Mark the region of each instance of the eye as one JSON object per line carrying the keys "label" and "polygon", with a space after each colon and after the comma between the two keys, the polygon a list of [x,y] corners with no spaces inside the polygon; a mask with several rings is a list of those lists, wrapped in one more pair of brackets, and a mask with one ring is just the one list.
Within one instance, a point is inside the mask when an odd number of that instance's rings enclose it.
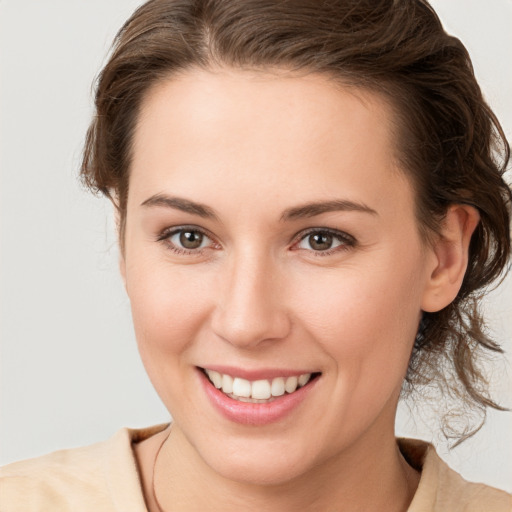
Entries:
{"label": "eye", "polygon": [[204,246],[205,242],[209,239],[201,232],[188,229],[184,230],[181,230],[173,234],[169,239],[173,244],[179,247],[190,250],[198,249]]}
{"label": "eye", "polygon": [[311,251],[325,255],[331,254],[339,250],[344,250],[349,248],[355,246],[356,242],[352,236],[337,230],[319,229],[315,229],[303,234],[295,246],[298,249]]}
{"label": "eye", "polygon": [[172,250],[180,254],[187,254],[200,253],[204,249],[211,247],[216,249],[216,245],[214,241],[200,229],[193,227],[181,227],[166,230],[158,237],[158,241],[162,241]]}

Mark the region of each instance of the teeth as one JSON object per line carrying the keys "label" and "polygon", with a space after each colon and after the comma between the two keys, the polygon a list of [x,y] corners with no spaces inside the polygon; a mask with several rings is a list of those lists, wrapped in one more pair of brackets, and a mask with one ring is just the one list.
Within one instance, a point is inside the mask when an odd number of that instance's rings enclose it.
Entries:
{"label": "teeth", "polygon": [[285,384],[285,390],[287,393],[291,393],[295,391],[297,389],[298,383],[298,379],[296,376],[292,376],[287,378]]}
{"label": "teeth", "polygon": [[303,374],[299,376],[298,381],[298,385],[302,387],[303,386],[310,380],[311,376],[311,374]]}
{"label": "teeth", "polygon": [[229,375],[206,369],[205,371],[214,386],[233,398],[248,402],[263,402],[272,398],[295,392],[298,388],[307,384],[311,378],[312,373],[303,374],[299,376],[283,377],[277,377],[271,380],[263,380],[251,381],[238,377],[234,378]]}
{"label": "teeth", "polygon": [[222,391],[227,394],[232,393],[233,391],[233,378],[227,374],[223,374],[222,377]]}
{"label": "teeth", "polygon": [[284,378],[279,377],[272,380],[271,389],[272,396],[280,396],[284,395],[285,391],[285,382]]}
{"label": "teeth", "polygon": [[271,386],[268,380],[260,380],[252,382],[251,397],[255,399],[269,399],[272,395]]}
{"label": "teeth", "polygon": [[222,387],[223,378],[221,374],[218,372],[214,371],[210,371],[208,375],[210,379],[216,388],[219,389]]}
{"label": "teeth", "polygon": [[250,398],[252,390],[251,387],[251,382],[247,380],[239,378],[235,378],[233,382],[232,393],[237,396],[243,397]]}

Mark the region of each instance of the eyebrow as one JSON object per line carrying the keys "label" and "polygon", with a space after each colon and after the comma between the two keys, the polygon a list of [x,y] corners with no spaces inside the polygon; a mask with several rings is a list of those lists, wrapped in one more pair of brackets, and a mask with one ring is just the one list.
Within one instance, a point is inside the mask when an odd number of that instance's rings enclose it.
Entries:
{"label": "eyebrow", "polygon": [[[332,200],[308,203],[285,210],[281,216],[281,221],[297,220],[303,218],[308,218],[334,211],[353,211],[366,213],[378,216],[378,212],[364,204],[347,200]],[[140,206],[147,207],[163,207],[175,209],[209,219],[218,220],[218,217],[213,209],[203,204],[199,203],[183,198],[169,196],[162,194],[156,194],[144,201]]]}
{"label": "eyebrow", "polygon": [[179,210],[184,212],[193,214],[205,218],[217,220],[218,218],[214,211],[208,206],[186,199],[177,197],[173,197],[161,194],[156,194],[144,201],[140,206],[149,207],[165,207]]}
{"label": "eyebrow", "polygon": [[332,200],[330,201],[324,201],[309,203],[299,206],[287,209],[281,216],[281,221],[294,220],[312,217],[326,213],[336,211],[353,211],[366,213],[378,216],[377,211],[364,204],[347,200]]}

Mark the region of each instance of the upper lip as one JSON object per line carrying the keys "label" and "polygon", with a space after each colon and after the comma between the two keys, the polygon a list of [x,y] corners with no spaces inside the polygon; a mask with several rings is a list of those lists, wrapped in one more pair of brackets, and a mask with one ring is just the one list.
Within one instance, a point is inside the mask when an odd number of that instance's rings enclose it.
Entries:
{"label": "upper lip", "polygon": [[222,365],[206,365],[199,368],[211,370],[234,377],[242,378],[251,381],[261,380],[266,379],[270,380],[279,377],[284,377],[299,376],[303,374],[314,373],[320,373],[309,369],[295,369],[273,368],[246,369],[238,367]]}

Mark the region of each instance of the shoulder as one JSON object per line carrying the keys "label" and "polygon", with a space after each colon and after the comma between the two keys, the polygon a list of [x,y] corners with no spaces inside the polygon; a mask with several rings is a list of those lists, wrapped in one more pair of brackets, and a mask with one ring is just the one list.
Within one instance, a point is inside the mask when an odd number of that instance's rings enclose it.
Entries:
{"label": "shoulder", "polygon": [[121,429],[109,440],[85,447],[58,451],[38,458],[17,462],[0,468],[0,492],[3,512],[27,512],[49,510],[57,512],[69,511],[78,512],[89,510],[100,512],[117,510],[140,512],[146,511],[140,484],[137,467],[133,453],[132,443],[158,431],[160,426],[149,429],[139,430]]}
{"label": "shoulder", "polygon": [[419,485],[408,512],[512,512],[512,496],[504,491],[479,483],[469,482],[447,465],[438,455],[432,445],[416,440],[402,440],[398,441],[401,450],[408,462],[421,471],[421,476]]}

